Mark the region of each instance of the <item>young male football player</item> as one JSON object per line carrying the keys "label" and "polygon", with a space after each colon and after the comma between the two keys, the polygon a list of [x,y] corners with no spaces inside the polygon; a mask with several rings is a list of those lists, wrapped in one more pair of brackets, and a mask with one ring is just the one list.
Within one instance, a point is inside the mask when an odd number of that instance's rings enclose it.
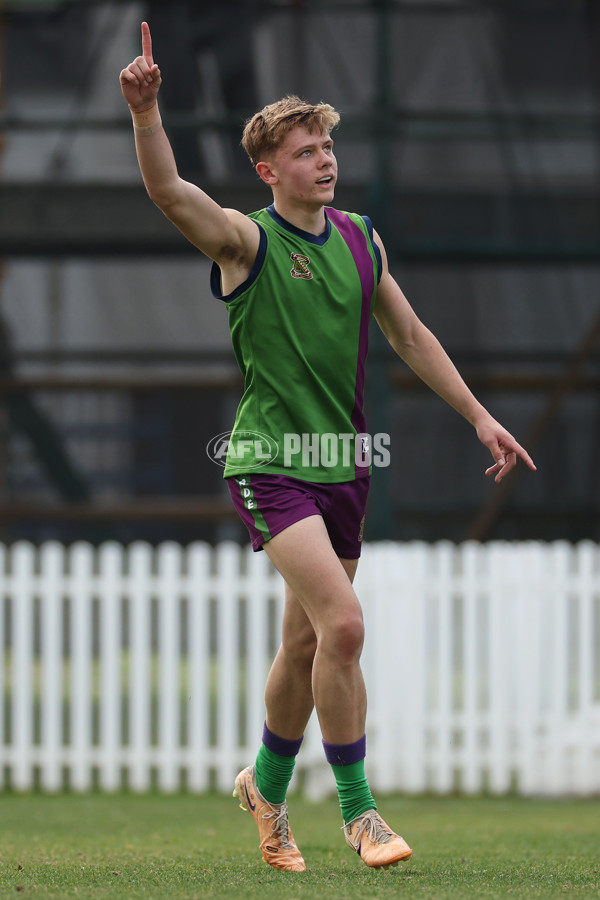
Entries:
{"label": "young male football player", "polygon": [[[212,292],[226,304],[234,349],[246,383],[229,445],[244,452],[229,455],[225,472],[233,501],[247,527],[255,550],[264,549],[285,580],[286,594],[282,641],[266,682],[266,722],[256,761],[236,777],[235,794],[257,822],[263,858],[277,869],[303,871],[306,866],[289,827],[286,794],[307,722],[316,707],[325,751],[337,784],[346,840],[369,867],[390,866],[411,856],[410,846],[381,819],[364,773],[366,697],[360,662],[364,633],[361,607],[352,585],[360,553],[370,469],[367,431],[363,411],[364,370],[370,320],[373,315],[395,351],[427,384],[472,424],[478,437],[493,455],[493,465],[486,471],[500,481],[521,457],[531,469],[536,468],[528,454],[474,397],[433,334],[421,323],[390,273],[382,241],[367,218],[331,208],[338,174],[331,133],[340,119],[332,106],[287,97],[262,109],[246,124],[242,142],[259,177],[272,190],[272,205],[252,215],[222,208],[197,186],[181,179],[156,104],[162,75],[153,59],[149,26],[142,23],[142,53],[120,73],[121,90],[131,110],[140,169],[150,198],[193,244],[213,260]],[[278,449],[265,464],[260,442],[242,439],[250,433],[267,435]]]}

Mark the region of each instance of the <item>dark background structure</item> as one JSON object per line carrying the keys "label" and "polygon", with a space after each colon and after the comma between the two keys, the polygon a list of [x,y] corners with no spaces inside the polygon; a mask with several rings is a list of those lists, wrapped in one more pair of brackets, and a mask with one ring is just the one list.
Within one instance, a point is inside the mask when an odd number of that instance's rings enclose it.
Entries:
{"label": "dark background structure", "polygon": [[289,91],[334,104],[343,114],[335,145],[342,174],[335,205],[370,215],[385,242],[393,272],[422,319],[435,331],[480,399],[529,448],[540,468],[534,477],[520,468],[498,488],[482,476],[490,460],[469,426],[418,382],[392,352],[373,323],[367,392],[369,430],[391,434],[391,467],[375,470],[366,539],[600,539],[600,8],[595,0],[443,0],[226,0],[222,2],[12,1],[0,5],[0,540],[120,540],[247,540],[231,509],[218,468],[205,453],[209,440],[231,426],[241,385],[229,343],[225,310],[209,295],[209,264],[150,204],[137,171],[130,121],[118,87],[118,71],[139,52],[139,22],[148,18],[164,80],[160,106],[183,176],[200,183],[218,202],[250,212],[270,201],[239,147],[240,126],[253,110]]}

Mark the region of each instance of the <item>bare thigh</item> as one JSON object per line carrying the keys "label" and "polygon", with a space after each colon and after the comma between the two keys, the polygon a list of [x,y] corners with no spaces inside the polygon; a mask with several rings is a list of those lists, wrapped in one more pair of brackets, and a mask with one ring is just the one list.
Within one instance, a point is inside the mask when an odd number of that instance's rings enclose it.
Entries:
{"label": "bare thigh", "polygon": [[333,551],[322,517],[314,515],[295,523],[264,544],[265,551],[286,582],[286,614],[289,609],[289,625],[301,628],[309,622],[318,637],[322,629],[339,615],[347,614],[349,610],[359,610],[360,606],[352,585],[357,566],[358,560],[342,560]]}

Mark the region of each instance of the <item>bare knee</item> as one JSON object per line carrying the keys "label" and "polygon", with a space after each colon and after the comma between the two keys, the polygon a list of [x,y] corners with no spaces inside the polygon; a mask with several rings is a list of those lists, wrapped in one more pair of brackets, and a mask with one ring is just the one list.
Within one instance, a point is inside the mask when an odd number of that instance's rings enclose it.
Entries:
{"label": "bare knee", "polygon": [[341,666],[354,664],[360,657],[364,642],[364,623],[360,611],[347,613],[328,623],[319,641],[319,646],[325,652],[334,657],[337,664]]}
{"label": "bare knee", "polygon": [[287,660],[295,666],[302,668],[312,666],[317,647],[317,636],[312,628],[291,630],[283,635],[283,647]]}

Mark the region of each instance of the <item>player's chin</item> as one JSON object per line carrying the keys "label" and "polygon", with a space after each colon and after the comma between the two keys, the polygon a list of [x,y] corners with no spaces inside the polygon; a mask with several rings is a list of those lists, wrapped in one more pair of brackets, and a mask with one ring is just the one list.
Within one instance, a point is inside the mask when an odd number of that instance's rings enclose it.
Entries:
{"label": "player's chin", "polygon": [[332,201],[335,193],[335,182],[331,182],[325,186],[318,186],[318,193],[319,197],[322,202],[328,202]]}

